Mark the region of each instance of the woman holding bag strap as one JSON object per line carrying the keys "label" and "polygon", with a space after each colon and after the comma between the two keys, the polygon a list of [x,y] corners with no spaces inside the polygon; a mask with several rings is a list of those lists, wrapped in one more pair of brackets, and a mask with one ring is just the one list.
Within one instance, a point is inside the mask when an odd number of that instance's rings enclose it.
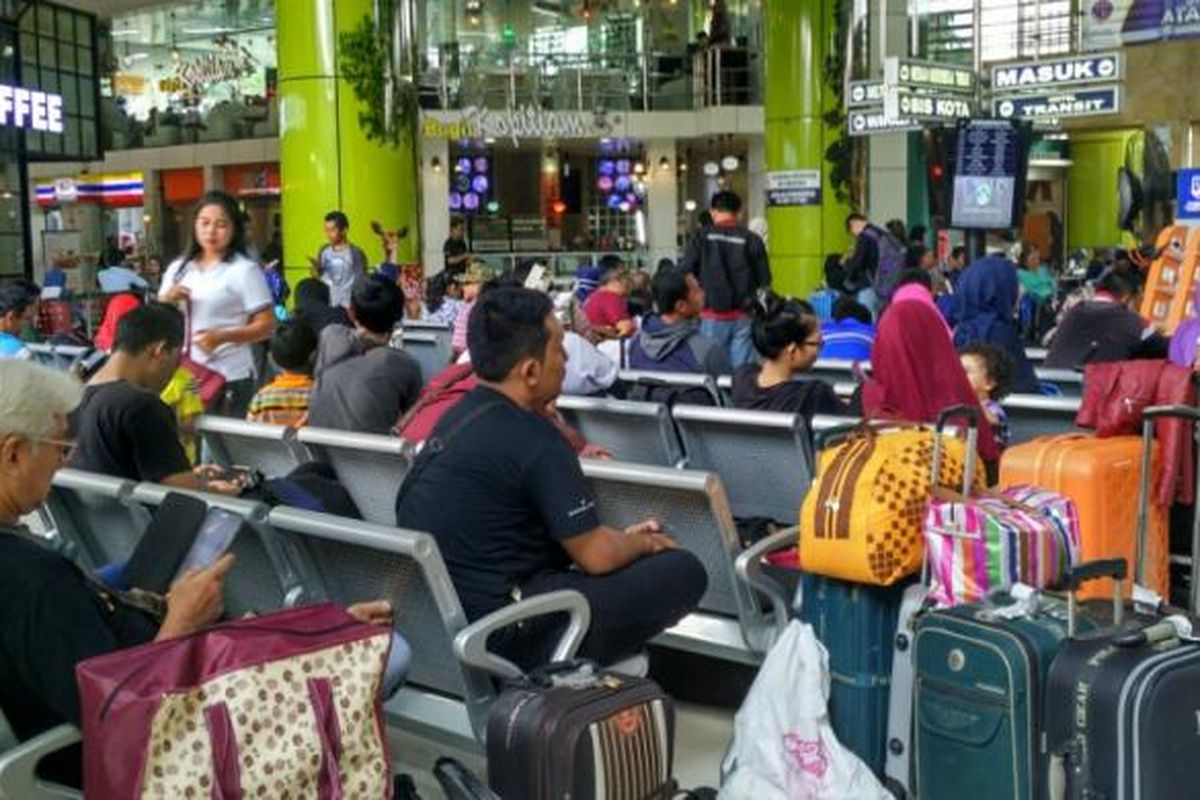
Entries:
{"label": "woman holding bag strap", "polygon": [[252,344],[269,339],[274,329],[273,297],[262,271],[245,254],[245,232],[244,219],[233,198],[222,192],[209,192],[199,203],[193,219],[192,238],[187,254],[168,266],[158,297],[163,302],[179,305],[188,318],[189,338],[184,350],[193,361],[222,375],[226,382],[224,394],[213,411],[242,419],[257,387]]}

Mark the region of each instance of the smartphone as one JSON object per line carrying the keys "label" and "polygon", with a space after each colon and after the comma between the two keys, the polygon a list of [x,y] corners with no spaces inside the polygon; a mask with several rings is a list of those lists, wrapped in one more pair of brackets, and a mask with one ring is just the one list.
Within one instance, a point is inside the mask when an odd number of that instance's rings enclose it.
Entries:
{"label": "smartphone", "polygon": [[244,523],[242,518],[236,514],[219,508],[209,508],[190,550],[178,570],[177,577],[191,570],[207,568],[222,556],[231,546]]}

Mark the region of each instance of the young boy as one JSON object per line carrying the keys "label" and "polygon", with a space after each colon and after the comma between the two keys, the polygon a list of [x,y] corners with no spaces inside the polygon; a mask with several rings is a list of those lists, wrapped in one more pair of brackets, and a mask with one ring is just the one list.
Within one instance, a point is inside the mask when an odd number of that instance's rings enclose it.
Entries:
{"label": "young boy", "polygon": [[248,421],[284,426],[300,427],[307,423],[311,393],[314,383],[313,374],[318,342],[317,336],[307,324],[295,321],[278,324],[270,344],[270,358],[282,373],[274,380],[260,389],[251,402],[247,416]]}
{"label": "young boy", "polygon": [[977,343],[969,346],[960,353],[960,360],[988,420],[993,427],[998,445],[1002,450],[1011,442],[1012,433],[1007,416],[999,401],[1009,393],[1013,378],[1013,365],[1008,356],[1001,350],[991,345]]}

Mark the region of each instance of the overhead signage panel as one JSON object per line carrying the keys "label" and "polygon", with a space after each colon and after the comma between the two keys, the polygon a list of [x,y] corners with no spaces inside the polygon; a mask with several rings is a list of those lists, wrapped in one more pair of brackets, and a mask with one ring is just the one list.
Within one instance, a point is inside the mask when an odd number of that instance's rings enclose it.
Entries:
{"label": "overhead signage panel", "polygon": [[1200,220],[1200,169],[1180,169],[1178,173],[1176,218],[1180,220]]}
{"label": "overhead signage panel", "polygon": [[994,92],[1008,92],[1022,90],[1032,90],[1098,83],[1110,83],[1121,79],[1122,59],[1119,52],[994,66],[991,73],[991,87]]}
{"label": "overhead signage panel", "polygon": [[913,120],[887,117],[882,106],[876,106],[860,109],[852,110],[847,113],[847,133],[851,136],[860,136],[921,130],[921,125]]}
{"label": "overhead signage panel", "polygon": [[772,207],[787,206],[820,206],[822,199],[821,173],[819,169],[766,172],[765,176],[767,205]]}
{"label": "overhead signage panel", "polygon": [[883,102],[884,92],[884,84],[879,81],[851,81],[846,101],[847,108],[860,108],[878,105]]}
{"label": "overhead signage panel", "polygon": [[884,114],[890,119],[904,119],[922,121],[949,122],[974,117],[974,102],[969,98],[961,96],[933,93],[925,93],[902,87],[890,89],[885,97]]}
{"label": "overhead signage panel", "polygon": [[1115,85],[1073,91],[1037,94],[1002,96],[995,97],[992,102],[993,117],[1003,119],[1021,119],[1038,121],[1068,117],[1100,116],[1120,113],[1120,87]]}
{"label": "overhead signage panel", "polygon": [[884,60],[884,82],[888,89],[895,87],[902,87],[974,96],[976,88],[976,75],[972,68],[940,63],[890,57]]}

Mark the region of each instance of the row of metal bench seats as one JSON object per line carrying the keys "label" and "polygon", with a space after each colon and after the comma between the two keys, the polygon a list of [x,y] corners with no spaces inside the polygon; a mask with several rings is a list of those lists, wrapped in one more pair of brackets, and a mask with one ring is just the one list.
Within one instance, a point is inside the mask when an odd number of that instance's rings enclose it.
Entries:
{"label": "row of metal bench seats", "polygon": [[[787,600],[782,591],[766,593],[772,612],[765,617],[761,602],[751,595],[747,576],[738,577],[737,561],[740,551],[734,515],[720,475],[712,471],[586,459],[581,467],[596,497],[601,518],[611,525],[628,526],[653,514],[705,563],[710,587],[700,606],[711,618],[686,620],[665,637],[681,648],[755,664],[774,633],[776,607],[783,618]],[[268,475],[282,475],[306,460],[320,460],[329,463],[367,521],[389,527],[395,524],[394,501],[414,455],[409,445],[397,438],[311,428],[291,429],[207,416],[196,427],[216,463],[251,466]],[[804,442],[783,432],[785,437],[773,436],[764,443],[771,448],[791,448],[774,458],[798,462],[780,483],[803,495],[812,474]],[[794,519],[798,502],[779,518]]]}

